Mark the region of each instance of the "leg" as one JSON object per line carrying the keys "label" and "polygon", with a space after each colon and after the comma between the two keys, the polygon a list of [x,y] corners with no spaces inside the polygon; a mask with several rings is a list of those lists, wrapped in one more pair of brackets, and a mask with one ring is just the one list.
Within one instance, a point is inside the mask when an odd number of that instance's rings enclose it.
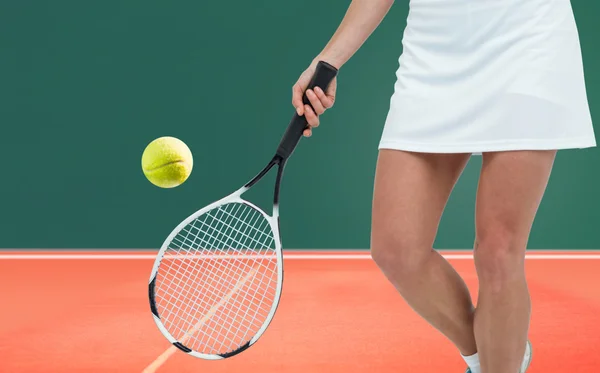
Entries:
{"label": "leg", "polygon": [[477,196],[475,262],[480,283],[478,306],[475,313],[474,328],[483,373],[518,373],[523,359],[528,332],[530,312],[530,300],[525,276],[524,257],[530,231],[533,221],[547,184],[555,156],[556,151],[520,151],[516,152],[484,153],[479,187]]}
{"label": "leg", "polygon": [[444,258],[432,249],[441,216],[451,191],[469,158],[470,154],[433,154],[413,153],[390,150],[381,150],[379,157],[375,181],[372,227],[372,253],[373,259],[411,307],[455,344],[464,356],[477,352],[473,331],[473,306],[468,289],[461,278]]}

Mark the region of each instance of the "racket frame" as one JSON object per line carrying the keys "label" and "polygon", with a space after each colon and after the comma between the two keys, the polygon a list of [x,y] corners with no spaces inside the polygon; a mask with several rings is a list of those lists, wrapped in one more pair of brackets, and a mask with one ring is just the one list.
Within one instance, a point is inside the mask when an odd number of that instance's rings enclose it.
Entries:
{"label": "racket frame", "polygon": [[[276,155],[252,180],[239,189],[225,197],[210,204],[191,215],[180,223],[165,240],[158,254],[151,272],[149,284],[149,297],[153,319],[161,333],[176,347],[192,356],[208,360],[217,360],[233,356],[245,350],[257,341],[267,329],[275,314],[280,300],[283,281],[283,264],[282,247],[279,228],[279,210],[278,203],[280,184],[285,164],[285,160]],[[170,244],[180,231],[196,219],[209,211],[229,203],[242,203],[256,210],[267,220],[273,233],[277,263],[277,284],[273,304],[263,324],[257,332],[247,343],[232,351],[222,354],[207,354],[192,350],[173,336],[163,324],[156,306],[154,286],[161,261]],[[274,165],[278,165],[278,170],[275,184],[274,201],[272,215],[267,214],[264,210],[252,203],[242,198],[242,195],[267,174]]]}
{"label": "racket frame", "polygon": [[[287,159],[292,155],[307,126],[306,117],[295,114],[288,126],[272,159],[255,177],[242,187],[229,195],[212,203],[197,211],[181,222],[170,234],[163,243],[152,268],[149,284],[149,297],[151,310],[155,323],[163,335],[176,347],[192,356],[209,360],[218,360],[236,355],[245,350],[256,342],[267,329],[275,314],[280,300],[283,281],[283,259],[279,225],[279,196],[281,180]],[[258,211],[268,222],[272,231],[275,244],[275,251],[277,259],[277,285],[274,300],[266,319],[255,335],[245,344],[232,351],[222,354],[207,354],[192,350],[183,343],[175,338],[167,329],[162,322],[156,306],[155,297],[155,282],[160,264],[169,245],[179,232],[190,223],[207,212],[228,203],[242,203]],[[277,164],[278,169],[275,183],[272,214],[268,215],[263,209],[242,198],[242,195],[258,182]],[[337,68],[321,60],[316,66],[315,73],[306,89],[313,89],[318,86],[325,91],[337,74]],[[311,105],[305,93],[303,99],[304,104]]]}

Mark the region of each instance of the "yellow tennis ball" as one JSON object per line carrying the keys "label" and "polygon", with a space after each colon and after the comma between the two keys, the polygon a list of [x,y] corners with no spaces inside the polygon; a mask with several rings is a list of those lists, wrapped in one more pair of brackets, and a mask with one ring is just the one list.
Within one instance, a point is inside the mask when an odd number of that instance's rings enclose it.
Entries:
{"label": "yellow tennis ball", "polygon": [[186,181],[192,171],[193,165],[193,157],[191,152],[185,143],[178,139],[173,137],[160,137],[148,144],[143,153],[142,158],[142,168],[145,175],[150,182],[155,185],[162,188],[172,188],[180,185]]}

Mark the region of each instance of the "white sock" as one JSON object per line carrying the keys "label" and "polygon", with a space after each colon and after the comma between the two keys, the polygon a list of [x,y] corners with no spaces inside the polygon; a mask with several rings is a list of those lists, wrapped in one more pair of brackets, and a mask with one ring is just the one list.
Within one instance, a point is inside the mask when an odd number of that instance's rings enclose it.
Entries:
{"label": "white sock", "polygon": [[471,371],[471,373],[481,373],[480,363],[478,355],[478,353],[469,356],[465,356],[461,355]]}
{"label": "white sock", "polygon": [[[465,356],[461,355],[468,366],[471,370],[471,373],[481,373],[480,363],[478,353],[469,356]],[[526,347],[526,351],[522,365],[522,370],[526,367],[531,354],[529,342]]]}

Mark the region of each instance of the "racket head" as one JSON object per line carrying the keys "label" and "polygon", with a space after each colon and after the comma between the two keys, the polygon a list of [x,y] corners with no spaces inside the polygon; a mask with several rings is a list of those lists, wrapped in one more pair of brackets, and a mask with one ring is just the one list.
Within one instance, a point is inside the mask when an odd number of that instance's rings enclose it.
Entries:
{"label": "racket head", "polygon": [[227,358],[238,354],[254,344],[264,332],[273,318],[280,300],[283,277],[283,262],[278,223],[278,208],[274,205],[273,216],[240,197],[248,188],[244,187],[231,195],[213,203],[196,212],[180,223],[165,240],[154,263],[149,284],[149,296],[151,309],[155,323],[164,336],[179,349],[195,357],[211,360]]}

